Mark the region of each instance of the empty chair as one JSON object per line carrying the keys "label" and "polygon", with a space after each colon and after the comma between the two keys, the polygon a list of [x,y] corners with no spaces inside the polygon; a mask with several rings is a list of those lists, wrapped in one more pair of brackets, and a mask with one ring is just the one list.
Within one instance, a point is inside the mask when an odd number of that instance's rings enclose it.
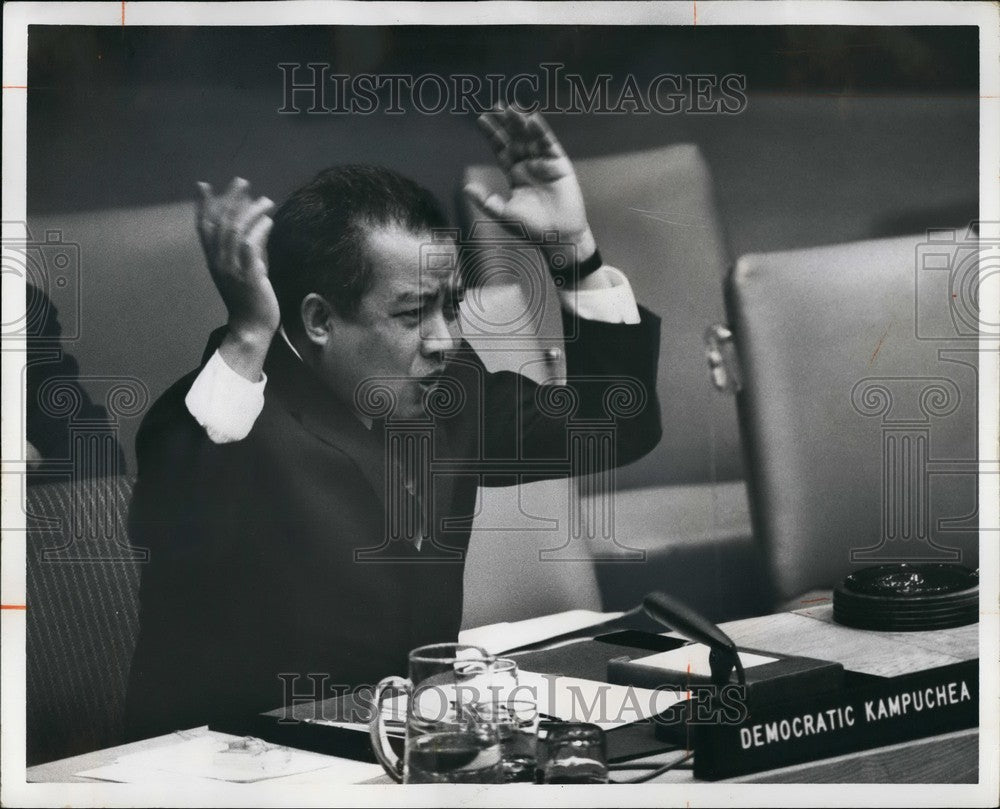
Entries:
{"label": "empty chair", "polygon": [[770,595],[775,601],[789,600],[813,588],[828,588],[857,567],[900,561],[960,562],[973,568],[978,567],[977,443],[978,387],[978,247],[974,233],[962,230],[742,257],[727,286],[727,311],[736,351],[740,389],[737,395],[751,487],[755,533],[766,558]]}

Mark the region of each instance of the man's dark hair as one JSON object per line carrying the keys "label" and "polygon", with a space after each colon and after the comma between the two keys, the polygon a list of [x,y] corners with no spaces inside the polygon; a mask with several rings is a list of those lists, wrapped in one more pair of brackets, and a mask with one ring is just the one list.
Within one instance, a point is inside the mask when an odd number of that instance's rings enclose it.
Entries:
{"label": "man's dark hair", "polygon": [[371,268],[365,250],[366,235],[373,227],[399,225],[415,233],[446,227],[447,222],[439,203],[427,189],[389,169],[365,165],[344,165],[323,170],[310,183],[290,194],[273,216],[274,224],[267,243],[269,275],[277,297],[286,329],[301,332],[300,305],[307,293],[322,294],[343,317],[354,317],[372,282]]}

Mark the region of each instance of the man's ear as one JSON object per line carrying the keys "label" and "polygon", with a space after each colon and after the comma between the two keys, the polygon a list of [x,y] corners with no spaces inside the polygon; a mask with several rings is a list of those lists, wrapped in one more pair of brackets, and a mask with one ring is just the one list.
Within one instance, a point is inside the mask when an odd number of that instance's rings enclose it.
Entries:
{"label": "man's ear", "polygon": [[311,293],[303,298],[300,308],[300,314],[305,334],[313,344],[322,346],[326,344],[331,337],[333,326],[332,308],[324,297],[316,293]]}

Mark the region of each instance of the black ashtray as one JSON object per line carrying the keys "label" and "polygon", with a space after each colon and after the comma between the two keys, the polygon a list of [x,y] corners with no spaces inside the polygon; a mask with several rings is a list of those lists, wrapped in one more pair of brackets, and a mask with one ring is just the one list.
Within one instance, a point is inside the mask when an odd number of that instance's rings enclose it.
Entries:
{"label": "black ashtray", "polygon": [[957,564],[923,563],[900,563],[862,569],[848,576],[835,588],[833,596],[833,616],[838,623],[864,629],[886,631],[922,631],[957,627],[978,621],[978,572]]}

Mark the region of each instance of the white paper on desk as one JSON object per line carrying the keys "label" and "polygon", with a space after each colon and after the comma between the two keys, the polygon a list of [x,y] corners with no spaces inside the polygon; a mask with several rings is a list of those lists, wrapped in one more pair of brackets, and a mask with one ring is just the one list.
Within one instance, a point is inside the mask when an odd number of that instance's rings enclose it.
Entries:
{"label": "white paper on desk", "polygon": [[530,644],[556,637],[617,618],[625,613],[620,612],[604,613],[580,609],[514,622],[506,622],[465,630],[459,633],[459,642],[478,646],[495,655]]}
{"label": "white paper on desk", "polygon": [[114,763],[108,765],[76,773],[77,776],[118,783],[133,783],[173,785],[181,783],[198,783],[211,784],[215,779],[201,777],[190,775],[180,775],[176,773],[146,768],[127,763],[123,764]]}
{"label": "white paper on desk", "polygon": [[108,778],[108,767],[78,774],[86,776],[132,783],[192,779],[210,779],[238,783],[248,783],[298,774],[331,766],[331,757],[248,738],[238,739],[196,738],[183,741],[171,746],[122,756],[112,765],[114,778]]}
{"label": "white paper on desk", "polygon": [[[357,784],[376,778],[384,773],[382,765],[330,757],[325,767],[285,776],[278,776],[268,780],[283,784],[324,785]],[[140,768],[128,763],[117,763],[77,773],[76,775],[110,782],[172,785],[202,783],[208,785],[219,779],[179,774],[165,771]]]}
{"label": "white paper on desk", "polygon": [[281,784],[323,785],[358,784],[386,775],[382,765],[347,759],[327,759],[334,762],[321,769],[296,774],[278,779]]}
{"label": "white paper on desk", "polygon": [[611,684],[580,678],[550,675],[521,671],[518,676],[518,689],[526,688],[518,698],[533,698],[536,702],[539,713],[567,721],[590,722],[608,730],[651,717],[666,710],[686,696],[680,691],[655,690]]}
{"label": "white paper on desk", "polygon": [[[703,644],[694,644],[686,645],[675,649],[632,660],[632,663],[673,671],[686,671],[701,676],[711,676],[711,671],[709,662],[710,648]],[[739,652],[739,658],[745,670],[750,668],[768,663],[776,662],[777,658],[769,657],[746,652]]]}

